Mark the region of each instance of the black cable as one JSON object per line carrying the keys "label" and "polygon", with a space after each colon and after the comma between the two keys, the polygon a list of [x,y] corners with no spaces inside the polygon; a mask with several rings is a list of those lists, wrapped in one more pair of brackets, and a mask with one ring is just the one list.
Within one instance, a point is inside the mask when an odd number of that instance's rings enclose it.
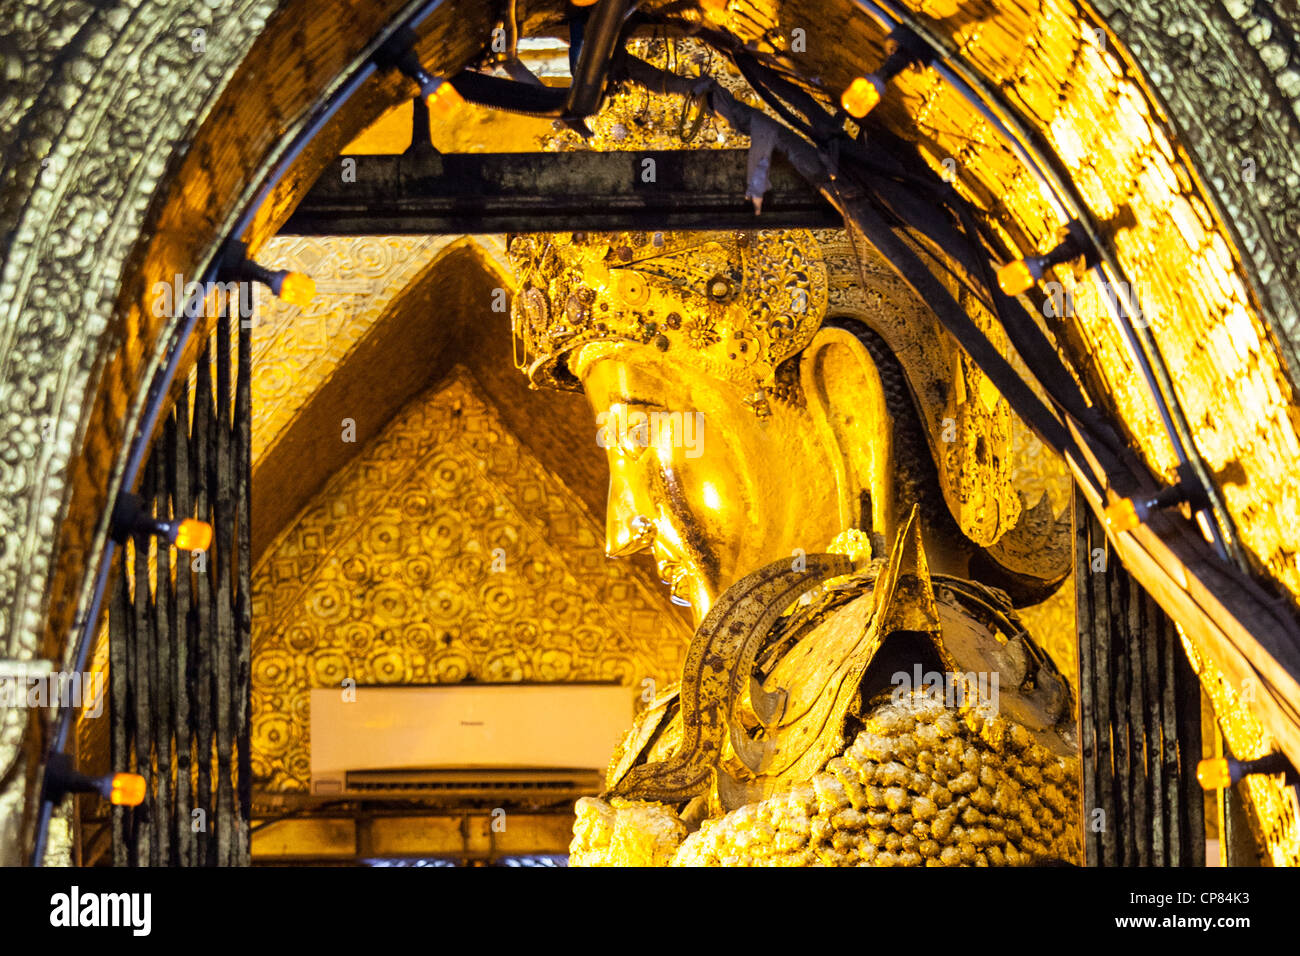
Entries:
{"label": "black cable", "polygon": [[1084,460],[1070,432],[1039,398],[965,312],[907,244],[897,235],[867,197],[840,195],[844,210],[917,295],[927,302],[939,320],[984,372],[1016,412],[1044,443],[1062,455],[1068,454],[1081,464]]}
{"label": "black cable", "polygon": [[[1103,462],[1107,471],[1118,468],[1124,453],[1123,447],[1111,427],[1087,401],[1056,349],[1038,324],[1024,309],[1017,300],[1003,293],[994,276],[987,252],[974,256],[981,268],[983,282],[990,292],[995,314],[1008,335],[1014,347],[1045,391],[1059,407],[1100,443],[1110,457],[1110,462]],[[963,203],[957,213],[962,217],[965,231],[975,241],[980,237],[980,231],[968,206]],[[1094,448],[1094,454],[1099,454],[1101,449]]]}
{"label": "black cable", "polygon": [[797,115],[781,100],[762,84],[751,81],[750,86],[766,105],[791,127],[812,142],[817,142],[815,133],[811,126]]}
{"label": "black cable", "polygon": [[820,138],[807,118],[801,118],[755,74],[752,60],[746,57],[734,56],[733,61],[754,92],[775,112],[792,127],[813,142],[818,142]]}
{"label": "black cable", "polygon": [[453,87],[466,101],[498,110],[541,117],[558,118],[563,114],[568,96],[568,89],[540,86],[496,77],[469,70],[463,70],[451,79]]}

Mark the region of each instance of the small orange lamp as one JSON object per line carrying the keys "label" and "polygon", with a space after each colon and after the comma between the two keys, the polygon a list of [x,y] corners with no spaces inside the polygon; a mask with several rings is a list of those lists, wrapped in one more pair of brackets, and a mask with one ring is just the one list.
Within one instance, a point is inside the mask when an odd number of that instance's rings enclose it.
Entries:
{"label": "small orange lamp", "polygon": [[878,71],[855,78],[841,95],[841,106],[848,114],[856,119],[862,119],[881,102],[886,92],[887,85],[891,80],[909,66],[927,64],[932,56],[930,48],[911,31],[899,28],[890,35],[888,43],[889,53]]}
{"label": "small orange lamp", "polygon": [[116,773],[111,776],[109,787],[109,800],[113,805],[134,807],[140,805],[144,800],[146,789],[145,777],[131,773]]}
{"label": "small orange lamp", "polygon": [[1300,775],[1283,752],[1277,751],[1252,760],[1239,761],[1229,756],[1203,759],[1197,764],[1197,782],[1206,790],[1226,789],[1248,775],[1283,775],[1286,786],[1300,785]]}
{"label": "small orange lamp", "polygon": [[214,530],[210,524],[201,520],[190,518],[179,519],[153,516],[147,502],[140,496],[124,492],[118,496],[111,522],[110,531],[113,540],[123,546],[129,537],[155,536],[179,549],[188,551],[205,550],[211,545]]}
{"label": "small orange lamp", "polygon": [[187,551],[200,551],[207,550],[213,539],[213,528],[209,523],[195,519],[185,519],[179,523],[174,543],[178,550]]}
{"label": "small orange lamp", "polygon": [[1204,790],[1212,790],[1225,789],[1232,784],[1230,764],[1228,759],[1220,757],[1203,759],[1197,764],[1197,778],[1198,782]]}
{"label": "small orange lamp", "polygon": [[1117,499],[1105,508],[1103,514],[1107,528],[1114,533],[1130,531],[1146,522],[1155,511],[1170,507],[1185,502],[1194,502],[1194,511],[1204,504],[1204,496],[1188,489],[1192,486],[1183,481],[1164,488],[1155,493]]}
{"label": "small orange lamp", "polygon": [[279,276],[278,289],[274,283],[271,290],[283,301],[303,308],[310,304],[316,294],[316,286],[314,280],[308,275],[297,272],[289,271],[275,274]]}
{"label": "small orange lamp", "polygon": [[1086,268],[1096,264],[1097,256],[1080,223],[1072,219],[1065,228],[1064,234],[1053,248],[1045,254],[1028,256],[1005,264],[998,269],[997,278],[999,287],[1005,295],[1016,296],[1028,291],[1042,278],[1048,269],[1082,256]]}
{"label": "small orange lamp", "polygon": [[877,75],[868,75],[855,78],[841,96],[841,105],[848,114],[859,119],[864,117],[882,100],[885,90],[885,84]]}
{"label": "small orange lamp", "polygon": [[1130,498],[1123,498],[1116,501],[1107,506],[1104,511],[1105,522],[1108,528],[1117,533],[1133,530],[1144,522],[1145,507],[1143,513],[1139,512],[1140,502]]}
{"label": "small orange lamp", "polygon": [[46,761],[43,789],[43,799],[57,803],[70,793],[95,793],[117,806],[138,806],[144,801],[146,794],[146,781],[142,775],[124,772],[95,777],[91,777],[77,770],[71,757],[67,753],[53,752]]}
{"label": "small orange lamp", "polygon": [[284,301],[303,307],[310,303],[314,296],[316,289],[314,281],[307,275],[286,270],[272,270],[256,262],[248,256],[246,243],[237,240],[231,242],[225,251],[218,275],[225,281],[233,280],[241,282],[252,281],[259,282],[267,286],[273,294]]}
{"label": "small orange lamp", "polygon": [[1028,291],[1042,275],[1041,271],[1036,275],[1028,260],[1016,260],[1002,266],[998,271],[997,278],[999,286],[1004,293],[1009,296],[1016,296]]}
{"label": "small orange lamp", "polygon": [[422,92],[430,114],[445,118],[458,106],[463,105],[464,101],[460,94],[449,80],[430,76],[428,81],[422,85]]}

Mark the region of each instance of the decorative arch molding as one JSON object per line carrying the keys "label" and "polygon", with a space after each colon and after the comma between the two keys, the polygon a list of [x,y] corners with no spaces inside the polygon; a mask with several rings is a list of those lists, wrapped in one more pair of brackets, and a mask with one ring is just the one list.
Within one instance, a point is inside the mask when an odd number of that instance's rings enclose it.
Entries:
{"label": "decorative arch molding", "polygon": [[[217,11],[197,0],[121,0],[93,6],[50,0],[27,6],[0,27],[8,84],[0,112],[0,132],[8,144],[0,171],[0,231],[8,240],[0,273],[0,635],[6,657],[67,659],[72,624],[86,613],[107,533],[107,507],[123,481],[126,443],[139,426],[151,378],[161,365],[177,325],[151,313],[148,291],[160,277],[199,275],[295,134],[366,58],[386,24],[417,4],[339,0],[326,8],[310,0],[248,0]],[[1098,0],[1098,8],[1160,97],[1198,176],[1197,191],[1227,230],[1252,292],[1254,320],[1271,333],[1275,361],[1297,368],[1295,245],[1300,186],[1295,154],[1295,2],[1283,0],[1272,13],[1208,1],[1195,11],[1165,12],[1149,0],[1136,6]],[[812,46],[800,69],[833,84],[845,81],[864,58],[878,62],[883,32],[856,5],[733,1],[728,12],[706,14],[672,5],[679,15],[756,43],[766,32],[803,23],[838,32],[836,41]],[[361,86],[274,192],[248,237],[257,250],[341,146],[368,121],[408,92],[401,77],[379,76]],[[28,772],[45,741],[44,728],[10,723],[0,735],[0,862],[16,862],[31,838],[31,802],[40,775]],[[422,26],[420,52],[431,69],[444,72],[464,64],[481,49],[499,10],[492,4],[447,1]],[[978,4],[995,28],[1002,11],[1017,23],[1046,10],[1049,17],[1084,12],[1074,5]],[[523,4],[525,31],[557,24],[565,6],[557,0]],[[1241,159],[1264,156],[1253,192],[1232,177]],[[1187,65],[1198,55],[1223,66],[1227,88]],[[1048,236],[1013,228],[1033,245]],[[952,28],[972,22],[963,12]]]}
{"label": "decorative arch molding", "polygon": [[1264,3],[1253,0],[1217,0],[1199,5],[1095,0],[1095,7],[1128,50],[1158,97],[1209,186],[1205,191],[1252,268],[1247,269],[1248,281],[1265,310],[1294,382],[1300,374],[1300,275],[1294,265],[1300,258],[1300,154],[1293,145],[1300,141],[1300,6],[1292,0]]}

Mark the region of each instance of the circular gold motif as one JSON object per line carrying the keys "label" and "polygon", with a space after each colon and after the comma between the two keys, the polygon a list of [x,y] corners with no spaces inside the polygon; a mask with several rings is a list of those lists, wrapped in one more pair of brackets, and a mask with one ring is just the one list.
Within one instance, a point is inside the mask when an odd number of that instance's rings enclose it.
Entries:
{"label": "circular gold motif", "polygon": [[[253,680],[260,684],[270,687],[287,686],[293,682],[293,671],[292,660],[288,654],[282,651],[268,650],[254,656]],[[303,627],[293,629],[311,635],[310,629]]]}
{"label": "circular gold motif", "polygon": [[410,680],[410,668],[405,656],[397,650],[387,649],[377,651],[370,657],[368,662],[370,673],[376,683],[383,684],[403,683]]}
{"label": "circular gold motif", "polygon": [[440,655],[435,664],[436,679],[438,683],[457,683],[463,680],[471,673],[472,667],[468,658],[458,653]]}
{"label": "circular gold motif", "polygon": [[649,299],[649,290],[644,279],[639,274],[629,271],[619,271],[616,280],[616,291],[624,303],[633,308],[638,308],[644,305]]}
{"label": "circular gold motif", "polygon": [[286,716],[270,713],[261,716],[253,721],[252,734],[252,750],[270,758],[282,757],[288,749],[291,742],[293,728]]}
{"label": "circular gold motif", "polygon": [[344,679],[349,676],[349,662],[347,657],[337,652],[325,652],[316,657],[314,661],[314,670],[315,686],[324,687],[341,687]]}
{"label": "circular gold motif", "polygon": [[319,580],[308,598],[307,609],[311,615],[325,625],[340,624],[348,618],[349,603],[343,589],[336,585]]}

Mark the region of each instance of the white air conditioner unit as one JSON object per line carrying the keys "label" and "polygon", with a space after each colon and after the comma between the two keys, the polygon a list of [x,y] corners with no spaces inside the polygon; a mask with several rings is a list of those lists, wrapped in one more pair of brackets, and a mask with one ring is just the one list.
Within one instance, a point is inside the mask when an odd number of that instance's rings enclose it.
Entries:
{"label": "white air conditioner unit", "polygon": [[633,713],[633,690],[614,684],[469,684],[430,686],[362,686],[346,692],[339,689],[312,689],[310,719],[311,792],[320,795],[383,797],[437,794],[456,799],[492,796],[534,800],[567,798],[600,791],[612,750],[630,726]]}

